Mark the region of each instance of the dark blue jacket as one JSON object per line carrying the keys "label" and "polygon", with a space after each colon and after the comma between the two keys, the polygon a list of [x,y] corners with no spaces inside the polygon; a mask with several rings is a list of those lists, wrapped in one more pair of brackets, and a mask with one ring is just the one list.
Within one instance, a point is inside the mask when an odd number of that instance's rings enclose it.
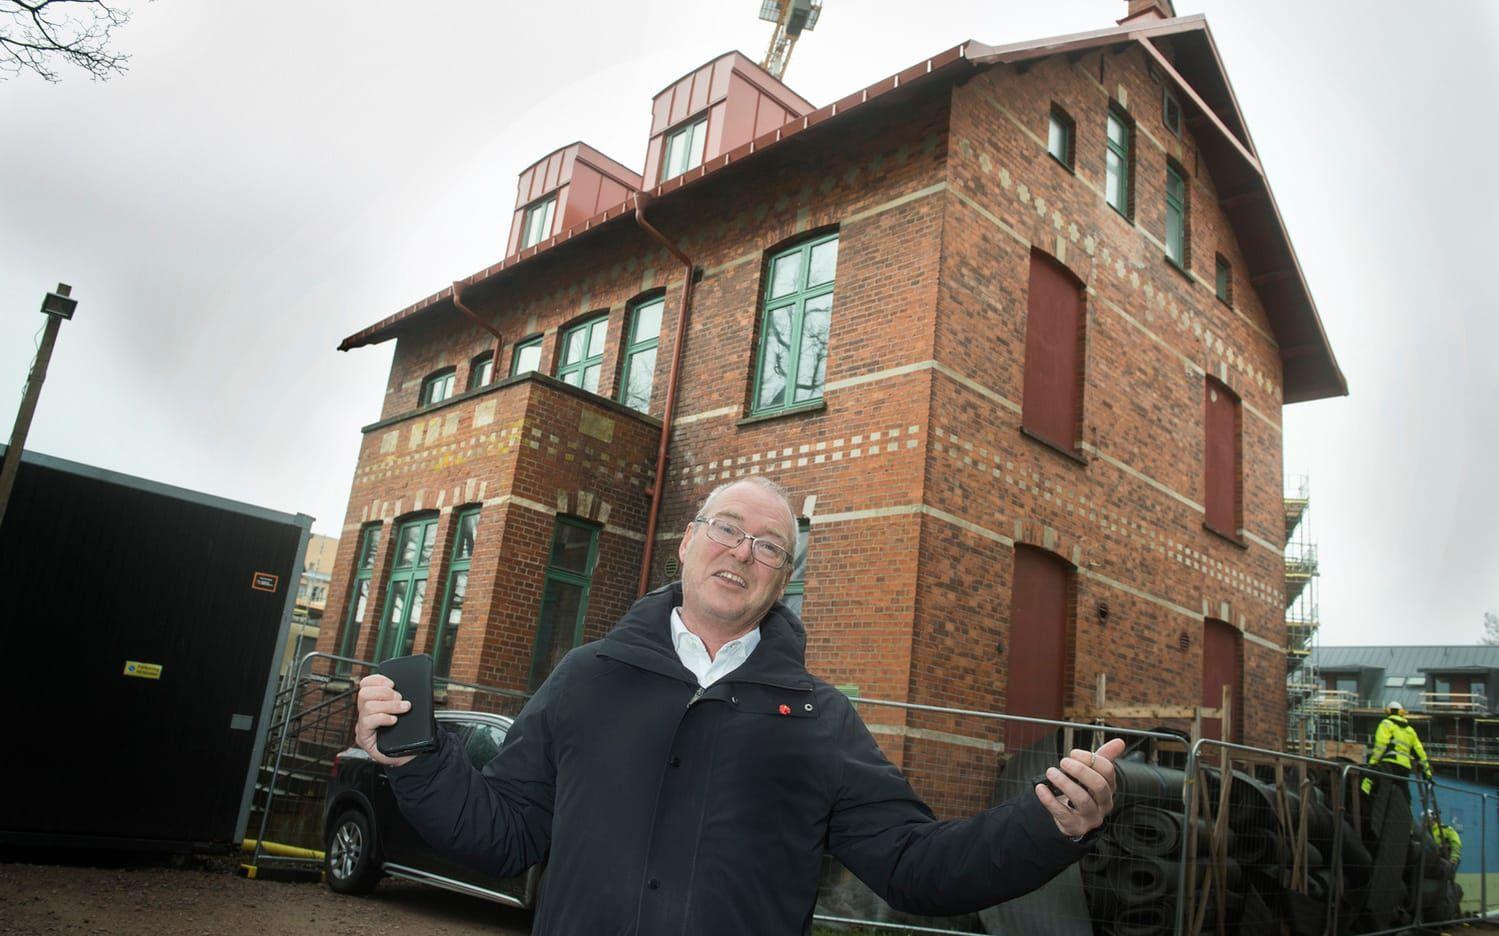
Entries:
{"label": "dark blue jacket", "polygon": [[547,858],[534,932],[548,936],[741,936],[775,936],[809,931],[825,848],[895,908],[931,916],[970,912],[1027,892],[1050,879],[1089,848],[1064,838],[1032,792],[965,820],[939,822],[879,749],[846,696],[804,669],[805,632],[795,615],[778,603],[761,623],[761,643],[742,666],[704,691],[680,663],[670,640],[669,611],[681,602],[680,585],[671,585],[642,598],[604,639],[571,651],[517,718],[500,752],[481,773],[470,766],[455,743],[389,772],[401,810],[429,843],[510,876]]}

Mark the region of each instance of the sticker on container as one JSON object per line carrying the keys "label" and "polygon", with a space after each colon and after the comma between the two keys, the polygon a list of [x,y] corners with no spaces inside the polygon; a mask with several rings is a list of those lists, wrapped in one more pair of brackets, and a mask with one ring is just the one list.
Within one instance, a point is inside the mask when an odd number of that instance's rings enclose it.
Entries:
{"label": "sticker on container", "polygon": [[270,592],[274,592],[278,589],[279,577],[274,574],[262,572],[255,572],[252,581],[252,589]]}
{"label": "sticker on container", "polygon": [[160,679],[163,665],[157,664],[126,660],[124,668],[124,675],[133,677],[156,680]]}

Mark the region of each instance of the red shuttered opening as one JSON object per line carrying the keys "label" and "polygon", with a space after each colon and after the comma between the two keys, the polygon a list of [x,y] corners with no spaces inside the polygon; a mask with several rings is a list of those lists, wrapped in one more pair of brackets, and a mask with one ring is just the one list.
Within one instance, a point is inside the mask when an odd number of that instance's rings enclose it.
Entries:
{"label": "red shuttered opening", "polygon": [[1032,251],[1030,258],[1028,305],[1022,412],[1023,429],[1070,452],[1076,451],[1081,411],[1083,344],[1083,286],[1070,271],[1040,251]]}
{"label": "red shuttered opening", "polygon": [[1202,707],[1216,709],[1222,705],[1223,687],[1229,688],[1231,730],[1226,736],[1220,719],[1203,719],[1202,732],[1204,737],[1231,741],[1237,743],[1242,742],[1242,635],[1231,625],[1220,620],[1208,619],[1204,621],[1203,652]]}
{"label": "red shuttered opening", "polygon": [[[1010,633],[1007,660],[1006,713],[1060,720],[1064,713],[1072,567],[1045,551],[1016,545]],[[1049,727],[1014,725],[1007,730],[1006,747],[1016,752],[1055,730]]]}
{"label": "red shuttered opening", "polygon": [[1204,470],[1205,474],[1205,521],[1208,527],[1221,534],[1237,539],[1241,516],[1240,423],[1240,404],[1238,398],[1219,381],[1207,377],[1205,384]]}

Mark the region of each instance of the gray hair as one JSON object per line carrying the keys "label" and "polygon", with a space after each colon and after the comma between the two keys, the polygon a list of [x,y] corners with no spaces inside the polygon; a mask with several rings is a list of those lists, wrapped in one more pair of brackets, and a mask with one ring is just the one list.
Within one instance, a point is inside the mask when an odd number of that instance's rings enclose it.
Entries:
{"label": "gray hair", "polygon": [[710,505],[724,492],[737,485],[748,484],[757,487],[778,499],[786,509],[791,523],[787,531],[788,537],[787,542],[795,545],[797,537],[797,513],[791,502],[790,494],[785,487],[770,479],[760,475],[750,475],[720,484],[711,491],[698,510],[698,516],[708,515]]}

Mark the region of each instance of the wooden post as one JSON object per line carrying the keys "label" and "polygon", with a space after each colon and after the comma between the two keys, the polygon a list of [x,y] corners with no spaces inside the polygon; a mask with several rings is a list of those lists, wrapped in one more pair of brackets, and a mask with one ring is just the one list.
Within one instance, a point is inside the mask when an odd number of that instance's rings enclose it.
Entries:
{"label": "wooden post", "polygon": [[[13,486],[16,478],[29,429],[45,378],[62,320],[58,315],[48,314],[42,338],[25,386],[23,396],[3,462],[0,466],[0,526],[2,526]],[[56,294],[65,297],[70,296],[71,286],[59,283]]]}

